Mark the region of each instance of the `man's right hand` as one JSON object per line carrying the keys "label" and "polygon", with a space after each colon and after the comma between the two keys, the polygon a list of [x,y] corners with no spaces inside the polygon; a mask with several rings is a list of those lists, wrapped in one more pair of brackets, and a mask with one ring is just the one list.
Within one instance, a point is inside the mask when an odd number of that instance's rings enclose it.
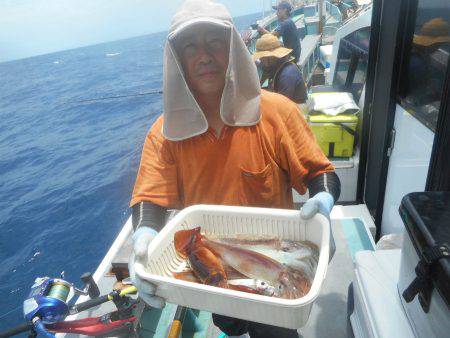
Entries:
{"label": "man's right hand", "polygon": [[157,308],[163,308],[165,305],[165,300],[162,298],[154,295],[156,290],[156,286],[148,281],[142,279],[135,274],[134,266],[134,262],[138,261],[145,266],[147,262],[147,253],[149,244],[157,234],[155,230],[148,227],[141,227],[135,231],[132,238],[133,240],[133,252],[130,258],[129,265],[129,269],[130,277],[134,285],[138,290],[139,297],[146,303],[151,306]]}
{"label": "man's right hand", "polygon": [[257,29],[258,32],[262,35],[269,33],[271,33],[269,31],[264,28],[260,26],[258,26]]}

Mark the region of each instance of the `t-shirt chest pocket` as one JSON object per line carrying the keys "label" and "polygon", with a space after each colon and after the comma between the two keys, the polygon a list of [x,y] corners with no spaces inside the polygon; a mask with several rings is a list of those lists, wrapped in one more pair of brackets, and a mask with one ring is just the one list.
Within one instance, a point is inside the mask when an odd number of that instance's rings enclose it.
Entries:
{"label": "t-shirt chest pocket", "polygon": [[266,207],[271,207],[274,196],[274,178],[272,165],[269,162],[262,170],[256,171],[249,170],[241,166],[240,171],[241,177],[240,181],[239,198],[241,204],[245,206]]}

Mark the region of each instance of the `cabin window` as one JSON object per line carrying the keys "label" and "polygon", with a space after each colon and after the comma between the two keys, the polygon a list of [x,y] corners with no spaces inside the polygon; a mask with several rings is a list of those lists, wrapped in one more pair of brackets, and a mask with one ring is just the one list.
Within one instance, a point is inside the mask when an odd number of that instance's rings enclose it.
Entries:
{"label": "cabin window", "polygon": [[450,2],[446,0],[419,0],[416,13],[409,25],[409,42],[406,47],[403,57],[403,69],[400,81],[400,95],[399,100],[401,105],[427,127],[435,133],[445,82],[446,72],[449,62],[450,40]]}
{"label": "cabin window", "polygon": [[359,101],[365,83],[368,60],[368,55],[370,31],[370,27],[364,27],[350,34],[341,40],[339,51],[334,84],[333,84],[338,90],[343,91],[351,92],[356,102]]}

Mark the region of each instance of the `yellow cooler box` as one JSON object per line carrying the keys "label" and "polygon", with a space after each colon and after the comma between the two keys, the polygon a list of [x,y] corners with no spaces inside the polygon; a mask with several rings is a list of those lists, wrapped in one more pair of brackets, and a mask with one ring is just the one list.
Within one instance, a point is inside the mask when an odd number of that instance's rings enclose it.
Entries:
{"label": "yellow cooler box", "polygon": [[323,114],[319,114],[317,115],[310,115],[308,118],[311,129],[315,135],[318,143],[325,154],[329,157],[349,157],[353,155],[354,142],[356,133],[356,128],[358,121],[358,116],[353,114],[340,114],[335,116]]}

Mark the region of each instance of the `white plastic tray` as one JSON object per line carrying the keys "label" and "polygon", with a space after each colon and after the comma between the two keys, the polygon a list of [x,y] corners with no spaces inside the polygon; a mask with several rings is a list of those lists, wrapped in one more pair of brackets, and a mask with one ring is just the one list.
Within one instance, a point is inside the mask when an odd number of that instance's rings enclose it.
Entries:
{"label": "white plastic tray", "polygon": [[[329,243],[330,229],[329,222],[323,215],[318,215],[306,222],[301,220],[299,211],[278,209],[203,205],[196,205],[184,209],[171,220],[150,244],[148,252],[148,267],[135,261],[135,270],[138,276],[157,285],[156,295],[163,297],[167,302],[219,314],[252,321],[294,329],[304,326],[309,316],[313,302],[318,296],[326,274],[329,257]],[[308,240],[316,244],[321,249],[315,277],[310,290],[304,297],[297,299],[283,299],[252,294],[179,280],[172,277],[172,272],[179,270],[180,266],[186,263],[177,255],[173,243],[174,233],[179,230],[194,228],[199,226],[205,234],[224,235],[249,234],[275,236],[288,240]]]}

